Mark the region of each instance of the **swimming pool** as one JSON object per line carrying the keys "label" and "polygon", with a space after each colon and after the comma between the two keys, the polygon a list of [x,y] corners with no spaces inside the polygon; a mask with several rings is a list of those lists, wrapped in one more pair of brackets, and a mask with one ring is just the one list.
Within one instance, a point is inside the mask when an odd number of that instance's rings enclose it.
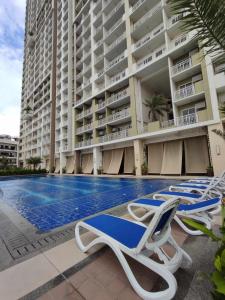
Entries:
{"label": "swimming pool", "polygon": [[14,178],[0,181],[0,188],[2,192],[1,201],[13,208],[40,231],[45,232],[88,216],[119,205],[162,189],[176,182],[173,180],[158,180],[113,178],[93,177],[85,177],[81,176],[75,177],[61,176],[31,177]]}

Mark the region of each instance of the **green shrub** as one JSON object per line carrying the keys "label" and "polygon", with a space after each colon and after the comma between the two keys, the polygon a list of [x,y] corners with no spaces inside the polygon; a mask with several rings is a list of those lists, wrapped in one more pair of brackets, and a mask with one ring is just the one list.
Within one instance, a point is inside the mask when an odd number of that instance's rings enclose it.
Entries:
{"label": "green shrub", "polygon": [[47,173],[46,169],[40,169],[34,170],[21,168],[11,167],[13,168],[4,169],[0,169],[0,176],[5,176],[22,175],[26,175],[39,174],[43,174]]}

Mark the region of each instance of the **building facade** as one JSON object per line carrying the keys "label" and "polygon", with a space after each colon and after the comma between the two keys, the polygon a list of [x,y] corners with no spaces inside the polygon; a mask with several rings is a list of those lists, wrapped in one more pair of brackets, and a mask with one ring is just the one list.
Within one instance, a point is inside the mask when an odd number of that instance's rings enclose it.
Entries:
{"label": "building facade", "polygon": [[[132,0],[42,1],[27,0],[27,7],[21,123],[20,161],[25,161],[26,157],[38,155],[43,158],[43,167],[54,167],[56,173],[64,171],[70,173],[75,172],[116,174],[120,173],[141,175],[143,167],[147,168],[149,174],[204,174],[211,163],[217,175],[225,168],[225,142],[214,130],[223,130],[223,117],[218,109],[225,101],[225,84],[224,65],[216,63],[215,57],[204,56],[204,52],[199,50],[198,42],[192,32],[185,34],[181,31],[181,15],[173,15],[168,0]],[[168,110],[155,118],[146,103],[160,96],[164,99],[168,99]],[[32,106],[27,116],[27,105]]]}
{"label": "building facade", "polygon": [[[18,138],[15,138],[8,135],[0,135],[0,158],[3,158],[7,159],[7,166],[18,166]],[[1,167],[1,161],[0,163],[0,169]]]}

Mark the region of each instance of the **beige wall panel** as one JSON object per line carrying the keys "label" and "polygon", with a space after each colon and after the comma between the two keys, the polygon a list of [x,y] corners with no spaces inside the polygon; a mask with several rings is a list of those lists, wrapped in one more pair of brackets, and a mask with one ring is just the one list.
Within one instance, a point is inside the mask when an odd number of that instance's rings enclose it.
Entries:
{"label": "beige wall panel", "polygon": [[182,162],[182,148],[183,142],[182,140],[178,140],[176,141],[166,142],[164,145],[164,149],[162,167],[161,174],[168,174],[175,175],[179,175],[181,174]]}
{"label": "beige wall panel", "polygon": [[159,174],[161,173],[163,156],[163,143],[155,143],[157,144],[152,144],[148,145],[148,173],[153,174]]}

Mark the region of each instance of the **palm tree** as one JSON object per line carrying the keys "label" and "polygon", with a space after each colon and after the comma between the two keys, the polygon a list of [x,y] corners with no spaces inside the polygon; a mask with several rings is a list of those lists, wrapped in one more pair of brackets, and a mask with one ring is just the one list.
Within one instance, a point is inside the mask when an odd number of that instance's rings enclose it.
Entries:
{"label": "palm tree", "polygon": [[34,170],[36,170],[37,165],[41,163],[42,161],[41,157],[30,157],[30,158],[26,160],[26,161],[28,165],[32,165]]}
{"label": "palm tree", "polygon": [[9,162],[7,158],[5,157],[0,157],[0,166],[4,169],[6,169],[8,166]]}
{"label": "palm tree", "polygon": [[181,18],[183,23],[182,28],[185,32],[196,30],[196,36],[199,42],[200,48],[205,49],[205,53],[208,54],[218,51],[222,53],[225,53],[225,13],[225,1],[223,0],[168,0],[171,4],[172,8],[174,14],[178,14],[182,13],[183,15]]}
{"label": "palm tree", "polygon": [[160,118],[160,117],[164,116],[164,114],[169,112],[170,111],[168,99],[166,99],[163,95],[157,94],[154,95],[146,99],[145,100],[144,105],[149,109],[148,116],[150,122],[158,121]]}

